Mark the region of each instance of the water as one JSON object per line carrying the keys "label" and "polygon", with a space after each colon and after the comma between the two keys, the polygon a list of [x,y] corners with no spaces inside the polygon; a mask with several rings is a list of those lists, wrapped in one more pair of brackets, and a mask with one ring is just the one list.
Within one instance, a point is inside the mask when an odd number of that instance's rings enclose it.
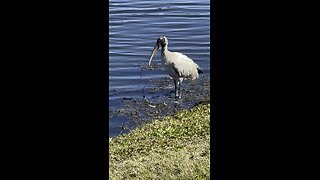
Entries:
{"label": "water", "polygon": [[[167,77],[166,73],[160,68],[156,68],[152,70],[143,68],[147,65],[149,57],[158,37],[164,34],[168,39],[169,43],[168,50],[175,51],[183,53],[195,61],[202,69],[205,73],[210,73],[210,0],[163,0],[159,1],[147,0],[138,1],[128,0],[111,0],[109,3],[109,109],[119,109],[124,108],[123,98],[141,98],[145,95],[147,99],[155,96],[155,93],[150,93],[146,90],[154,85],[149,81],[156,78],[163,78]],[[117,135],[120,131],[119,126],[126,121],[125,117],[118,118],[114,117],[109,118],[109,136]],[[160,64],[160,50],[151,62],[154,64]]]}

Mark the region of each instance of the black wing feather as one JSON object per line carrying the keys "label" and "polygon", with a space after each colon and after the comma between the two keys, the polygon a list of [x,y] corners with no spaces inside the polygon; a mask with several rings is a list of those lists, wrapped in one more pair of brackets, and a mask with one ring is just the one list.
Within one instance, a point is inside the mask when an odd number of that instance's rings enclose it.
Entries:
{"label": "black wing feather", "polygon": [[204,72],[198,68],[197,69],[199,74],[202,73]]}

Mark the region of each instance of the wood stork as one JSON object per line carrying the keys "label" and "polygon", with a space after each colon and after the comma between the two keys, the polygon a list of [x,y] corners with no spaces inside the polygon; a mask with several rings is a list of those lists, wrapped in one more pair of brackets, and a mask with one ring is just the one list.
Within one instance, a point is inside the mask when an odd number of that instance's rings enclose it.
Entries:
{"label": "wood stork", "polygon": [[162,65],[168,74],[174,79],[175,89],[175,98],[181,98],[181,93],[180,89],[182,81],[186,78],[189,78],[193,80],[198,78],[199,77],[199,73],[203,73],[199,68],[199,67],[193,60],[182,54],[178,52],[170,52],[168,49],[168,39],[164,36],[160,36],[157,40],[157,41],[151,54],[148,65],[150,66],[153,56],[154,56],[161,46],[162,50],[161,54],[162,64]]}

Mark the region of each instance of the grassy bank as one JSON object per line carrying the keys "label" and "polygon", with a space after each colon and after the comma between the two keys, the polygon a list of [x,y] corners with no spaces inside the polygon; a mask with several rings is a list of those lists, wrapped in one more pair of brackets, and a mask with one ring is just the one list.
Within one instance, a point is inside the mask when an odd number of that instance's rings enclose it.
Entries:
{"label": "grassy bank", "polygon": [[173,116],[155,120],[139,128],[134,130],[129,134],[119,136],[109,140],[109,177],[114,180],[121,179],[209,179],[210,175],[210,104],[203,104],[195,107],[190,110],[184,110]]}

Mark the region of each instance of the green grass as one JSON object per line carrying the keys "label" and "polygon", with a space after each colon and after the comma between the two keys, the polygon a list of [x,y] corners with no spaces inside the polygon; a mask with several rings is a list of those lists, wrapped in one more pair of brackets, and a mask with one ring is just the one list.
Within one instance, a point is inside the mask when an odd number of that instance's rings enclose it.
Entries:
{"label": "green grass", "polygon": [[184,110],[173,116],[157,119],[134,130],[128,134],[109,139],[109,176],[111,180],[124,179],[210,179],[210,104],[201,104],[189,110]]}

